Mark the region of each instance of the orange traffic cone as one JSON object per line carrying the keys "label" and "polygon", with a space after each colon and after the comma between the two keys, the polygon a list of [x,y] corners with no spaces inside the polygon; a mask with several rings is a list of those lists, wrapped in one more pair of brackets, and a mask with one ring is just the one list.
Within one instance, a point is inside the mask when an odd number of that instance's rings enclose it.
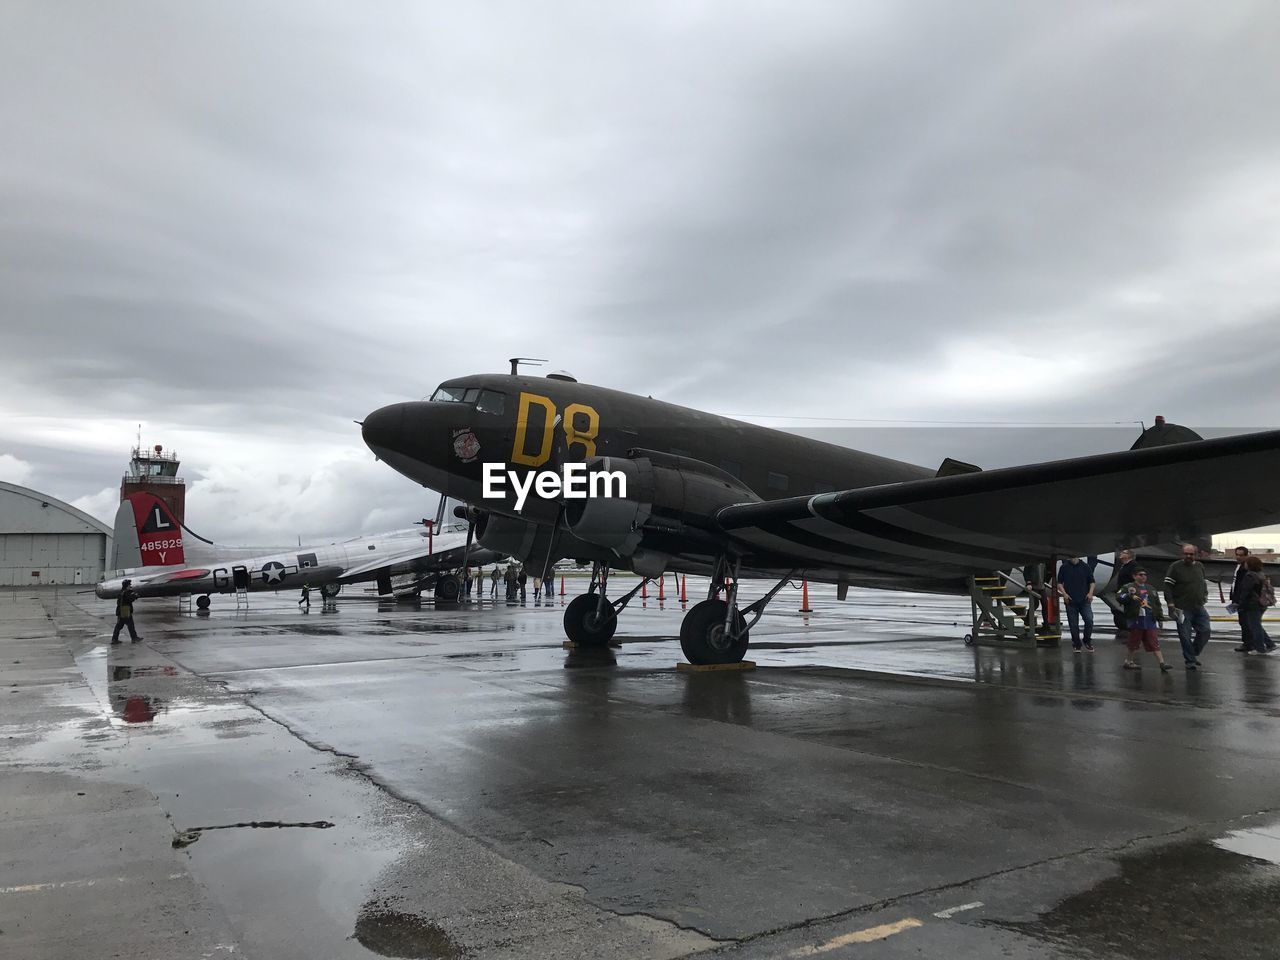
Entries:
{"label": "orange traffic cone", "polygon": [[807,579],[802,580],[802,602],[799,612],[804,613],[809,613],[813,612],[810,606]]}
{"label": "orange traffic cone", "polygon": [[560,589],[560,596],[563,597],[565,593],[565,578],[562,574]]}
{"label": "orange traffic cone", "polygon": [[687,574],[681,576],[680,595],[680,600],[682,604],[687,603]]}

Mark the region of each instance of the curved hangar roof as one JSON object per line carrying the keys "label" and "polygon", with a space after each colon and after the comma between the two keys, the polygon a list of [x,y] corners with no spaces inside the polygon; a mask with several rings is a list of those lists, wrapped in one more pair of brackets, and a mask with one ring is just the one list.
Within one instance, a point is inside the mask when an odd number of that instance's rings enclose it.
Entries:
{"label": "curved hangar roof", "polygon": [[42,533],[72,533],[112,535],[112,530],[108,525],[73,506],[41,492],[6,482],[0,481],[0,534],[13,533],[35,534]]}
{"label": "curved hangar roof", "polygon": [[28,488],[0,481],[0,585],[27,585],[69,583],[93,583],[103,575],[112,533],[110,527],[84,512],[58,499]]}

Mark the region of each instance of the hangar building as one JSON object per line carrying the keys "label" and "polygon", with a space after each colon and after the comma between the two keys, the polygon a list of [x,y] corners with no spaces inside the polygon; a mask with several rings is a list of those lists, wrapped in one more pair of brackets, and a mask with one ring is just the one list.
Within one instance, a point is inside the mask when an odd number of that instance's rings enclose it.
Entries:
{"label": "hangar building", "polygon": [[102,577],[110,551],[112,530],[107,525],[66,503],[31,489],[0,481],[0,585],[19,585],[95,583]]}

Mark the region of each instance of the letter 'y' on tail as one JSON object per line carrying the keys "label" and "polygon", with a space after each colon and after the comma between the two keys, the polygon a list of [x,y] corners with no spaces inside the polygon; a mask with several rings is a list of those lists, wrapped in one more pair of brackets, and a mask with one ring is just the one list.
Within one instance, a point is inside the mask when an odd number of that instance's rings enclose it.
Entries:
{"label": "letter 'y' on tail", "polygon": [[152,493],[138,492],[130,495],[120,505],[115,518],[111,568],[118,570],[147,566],[169,566],[186,564],[183,546],[183,529],[166,505]]}

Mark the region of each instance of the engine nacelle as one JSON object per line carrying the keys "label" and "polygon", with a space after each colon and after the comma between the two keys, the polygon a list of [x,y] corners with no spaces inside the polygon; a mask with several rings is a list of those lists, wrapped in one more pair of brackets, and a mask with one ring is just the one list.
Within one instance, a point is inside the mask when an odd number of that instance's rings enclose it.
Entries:
{"label": "engine nacelle", "polygon": [[582,542],[566,531],[499,514],[483,512],[476,522],[476,542],[486,549],[516,558],[526,565],[539,570],[548,559],[553,562],[566,557],[577,559],[607,559],[607,552],[596,546]]}
{"label": "engine nacelle", "polygon": [[634,458],[594,457],[586,460],[588,475],[604,472],[620,473],[625,480],[626,497],[599,497],[569,501],[566,513],[567,523],[574,536],[583,541],[605,547],[623,558],[635,554],[644,536],[644,529],[653,519],[704,524],[720,509],[731,504],[760,501],[759,497],[734,477],[707,463],[689,458],[640,450],[647,455]]}

